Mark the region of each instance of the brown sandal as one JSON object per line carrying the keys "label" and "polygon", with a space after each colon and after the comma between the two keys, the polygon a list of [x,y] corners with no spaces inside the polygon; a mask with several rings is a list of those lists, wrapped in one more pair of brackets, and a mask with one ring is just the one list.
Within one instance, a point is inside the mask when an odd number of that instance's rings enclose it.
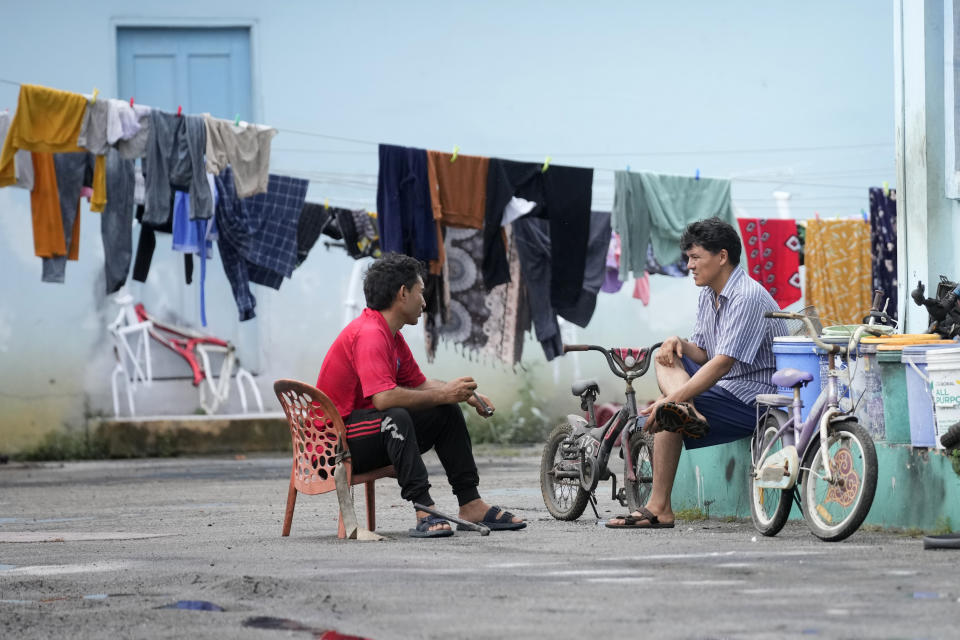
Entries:
{"label": "brown sandal", "polygon": [[687,403],[664,402],[657,409],[654,416],[655,423],[661,430],[677,433],[685,437],[696,439],[702,438],[708,434],[710,429],[708,423],[696,416],[691,405]]}
{"label": "brown sandal", "polygon": [[629,514],[616,516],[612,519],[620,519],[624,521],[623,524],[612,524],[608,521],[605,526],[612,529],[623,528],[639,529],[660,528],[674,528],[675,524],[673,522],[665,523],[659,521],[658,517],[646,508],[644,507],[639,510],[641,516],[636,516]]}

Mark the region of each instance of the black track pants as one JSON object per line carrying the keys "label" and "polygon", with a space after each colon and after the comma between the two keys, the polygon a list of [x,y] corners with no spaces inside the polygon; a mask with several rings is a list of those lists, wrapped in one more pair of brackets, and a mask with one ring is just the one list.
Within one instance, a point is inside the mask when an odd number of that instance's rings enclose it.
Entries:
{"label": "black track pants", "polygon": [[430,485],[421,454],[431,448],[435,449],[460,506],[480,497],[477,488],[479,479],[469,436],[459,405],[447,404],[418,412],[395,407],[384,411],[369,409],[354,410],[345,420],[354,472],[359,473],[392,464],[395,468],[403,499],[429,506],[434,504],[429,492]]}

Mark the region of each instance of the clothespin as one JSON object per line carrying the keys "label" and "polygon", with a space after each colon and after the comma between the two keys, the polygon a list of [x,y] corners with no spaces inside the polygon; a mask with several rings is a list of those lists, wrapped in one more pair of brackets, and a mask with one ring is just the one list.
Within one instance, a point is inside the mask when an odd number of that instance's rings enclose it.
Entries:
{"label": "clothespin", "polygon": [[178,105],[177,116],[178,117],[182,117],[182,105]]}
{"label": "clothespin", "polygon": [[695,180],[699,181],[700,177],[700,172],[698,167],[695,172]]}
{"label": "clothespin", "polygon": [[544,173],[548,170],[551,161],[551,157],[546,155],[545,159],[541,172]]}
{"label": "clothespin", "polygon": [[91,102],[94,103],[96,102],[99,92],[98,88],[94,87],[92,95],[92,99]]}
{"label": "clothespin", "polygon": [[328,210],[330,208],[329,199],[325,199],[324,206],[325,209]]}
{"label": "clothespin", "polygon": [[629,173],[630,171],[630,166],[628,163],[626,166],[626,172]]}
{"label": "clothespin", "polygon": [[861,213],[862,217],[865,222],[868,222],[869,220],[867,212],[863,209],[861,207]]}
{"label": "clothespin", "polygon": [[458,145],[454,145],[453,152],[450,161],[451,163],[455,162],[458,157],[459,150],[460,148]]}
{"label": "clothespin", "polygon": [[238,112],[235,117],[234,123],[234,126],[239,127],[240,125],[240,115]]}
{"label": "clothespin", "polygon": [[130,107],[132,108],[134,105],[134,97],[131,96],[130,101]]}
{"label": "clothespin", "polygon": [[815,219],[819,221],[820,219],[820,213],[815,211]]}
{"label": "clothespin", "polygon": [[885,180],[882,184],[884,196],[889,198],[889,182]]}

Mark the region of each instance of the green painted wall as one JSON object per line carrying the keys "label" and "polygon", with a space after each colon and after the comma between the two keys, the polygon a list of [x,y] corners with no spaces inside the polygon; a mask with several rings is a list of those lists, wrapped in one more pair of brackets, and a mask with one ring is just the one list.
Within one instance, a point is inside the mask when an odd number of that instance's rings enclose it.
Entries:
{"label": "green painted wall", "polygon": [[[877,492],[866,523],[893,528],[915,528],[930,530],[949,526],[954,530],[960,530],[960,478],[954,470],[951,457],[939,451],[919,449],[906,445],[876,444],[879,467]],[[688,452],[682,454],[673,494],[674,510],[696,507],[709,511],[710,517],[725,516],[750,517],[747,478],[749,463],[749,440]],[[795,506],[790,518],[802,518]]]}

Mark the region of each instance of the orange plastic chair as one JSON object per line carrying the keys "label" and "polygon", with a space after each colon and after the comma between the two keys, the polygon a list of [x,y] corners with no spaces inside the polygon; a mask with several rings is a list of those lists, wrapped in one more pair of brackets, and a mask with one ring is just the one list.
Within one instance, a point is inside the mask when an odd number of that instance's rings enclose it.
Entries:
{"label": "orange plastic chair", "polygon": [[[336,490],[334,476],[337,452],[349,453],[344,423],[335,406],[329,398],[317,388],[295,380],[283,379],[275,381],[274,390],[284,410],[290,427],[293,447],[293,462],[283,527],[281,536],[289,536],[297,493],[316,495]],[[344,460],[349,485],[365,484],[367,527],[370,531],[375,531],[375,480],[387,477],[395,477],[394,466],[387,466],[356,475],[352,474],[352,462],[349,456]],[[338,538],[345,538],[345,529],[341,513],[338,525]]]}

